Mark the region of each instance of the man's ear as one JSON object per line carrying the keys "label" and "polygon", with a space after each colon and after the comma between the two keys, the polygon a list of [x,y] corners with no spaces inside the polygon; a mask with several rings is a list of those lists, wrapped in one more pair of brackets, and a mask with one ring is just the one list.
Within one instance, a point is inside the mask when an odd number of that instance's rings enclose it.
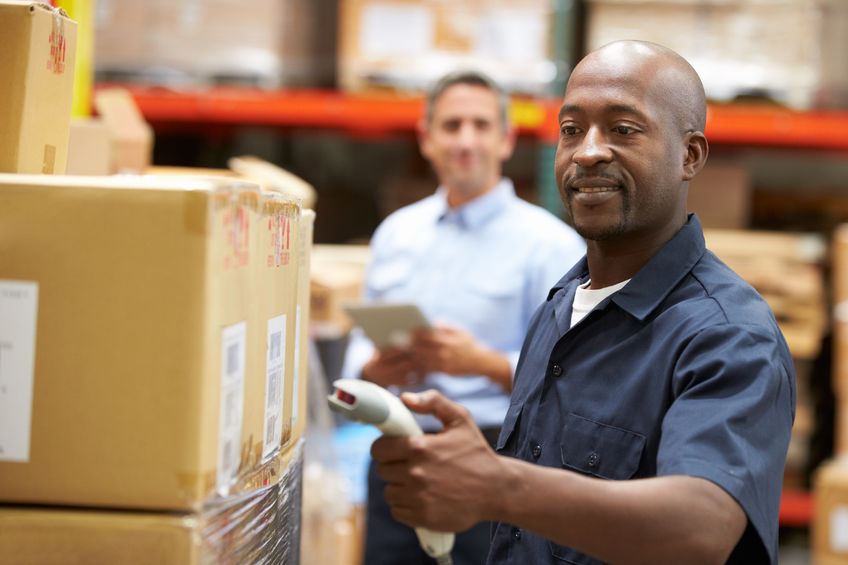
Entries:
{"label": "man's ear", "polygon": [[504,133],[504,138],[501,145],[500,155],[501,162],[505,162],[511,158],[514,152],[517,141],[517,129],[511,125],[509,125]]}
{"label": "man's ear", "polygon": [[699,173],[706,163],[709,151],[708,143],[703,133],[699,131],[688,132],[686,139],[686,153],[683,165],[683,181],[689,181]]}
{"label": "man's ear", "polygon": [[431,153],[429,139],[429,132],[428,125],[425,119],[423,117],[417,122],[415,130],[419,145],[420,151],[423,157],[428,160],[431,158]]}

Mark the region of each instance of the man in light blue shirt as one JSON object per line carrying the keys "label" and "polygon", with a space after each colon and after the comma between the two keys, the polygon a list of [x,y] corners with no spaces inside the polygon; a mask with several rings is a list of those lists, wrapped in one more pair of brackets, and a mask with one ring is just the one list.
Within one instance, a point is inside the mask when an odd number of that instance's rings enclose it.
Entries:
{"label": "man in light blue shirt", "polygon": [[[516,136],[507,118],[508,97],[488,76],[466,72],[447,75],[435,86],[428,99],[426,115],[417,128],[422,154],[430,161],[441,183],[434,195],[394,212],[378,227],[371,241],[372,259],[365,282],[365,301],[390,303],[415,302],[433,325],[432,330],[416,332],[409,347],[377,350],[361,332],[353,330],[342,376],[364,378],[397,391],[434,388],[467,408],[486,437],[494,444],[508,406],[513,376],[520,348],[533,313],[562,273],[583,256],[586,244],[571,228],[550,213],[517,197],[510,180],[502,177],[502,163],[512,156]],[[383,497],[383,483],[372,466],[369,472],[369,493],[365,564],[433,563],[420,549],[413,530],[393,520]],[[485,563],[489,542],[488,525],[480,525],[458,536],[453,554],[455,565]],[[420,421],[425,431],[437,431],[442,425],[432,416]]]}

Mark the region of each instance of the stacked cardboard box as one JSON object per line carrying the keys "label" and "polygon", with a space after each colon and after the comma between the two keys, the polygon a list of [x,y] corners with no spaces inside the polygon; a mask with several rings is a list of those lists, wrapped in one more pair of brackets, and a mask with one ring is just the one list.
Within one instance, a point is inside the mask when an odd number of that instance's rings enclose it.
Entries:
{"label": "stacked cardboard box", "polygon": [[244,495],[219,499],[196,513],[165,513],[135,512],[118,509],[47,508],[36,506],[0,506],[0,562],[21,565],[76,565],[104,563],[182,565],[218,564],[223,565],[297,563],[300,521],[300,489],[303,453],[302,441],[278,457],[267,483]]}
{"label": "stacked cardboard box", "polygon": [[314,247],[310,275],[310,317],[313,328],[317,336],[323,339],[337,339],[346,336],[353,325],[351,318],[344,312],[343,307],[346,303],[356,303],[361,301],[364,278],[370,257],[370,251],[367,245],[343,245],[321,244]]}
{"label": "stacked cardboard box", "polygon": [[563,21],[573,18],[574,3],[569,1],[552,3],[548,0],[513,2],[506,0],[460,0],[448,2],[439,0],[340,0],[338,76],[340,86],[346,90],[357,91],[386,88],[401,91],[424,91],[444,73],[460,68],[476,68],[487,72],[511,92],[539,95],[561,94],[560,82],[570,69],[570,56],[560,54],[559,49],[570,44],[569,37],[557,37]]}
{"label": "stacked cardboard box", "polygon": [[818,565],[842,565],[848,562],[848,460],[844,454],[840,457],[823,464],[816,472],[814,485],[815,493],[815,510],[814,519],[811,525],[813,564]]}
{"label": "stacked cardboard box", "polygon": [[[184,546],[202,556],[213,543],[217,525],[255,511],[269,522],[273,538],[282,535],[280,497],[295,497],[299,503],[299,436],[293,433],[297,280],[301,231],[299,203],[237,179],[176,177],[52,177],[0,174],[0,329],[0,503],[92,508],[73,515],[3,510],[35,524],[56,524],[57,537],[85,523],[97,529],[98,513],[146,511],[119,521],[105,538],[119,546],[121,534],[147,523],[153,530],[182,540],[166,547]],[[39,562],[15,543],[19,536],[0,537],[0,563],[12,554],[18,562]],[[196,563],[179,552],[157,563]],[[223,552],[246,542],[230,531]]]}
{"label": "stacked cardboard box", "polygon": [[848,70],[841,59],[848,46],[848,3],[840,0],[591,0],[587,4],[586,48],[590,50],[617,39],[642,39],[667,45],[688,59],[699,73],[709,98],[728,101],[739,95],[767,96],[793,107],[802,108],[840,105],[848,99]]}
{"label": "stacked cardboard box", "polygon": [[839,455],[848,455],[848,225],[842,224],[834,231],[832,257],[833,276],[832,281],[832,288],[834,308],[833,317],[834,352],[833,357],[833,379],[832,383],[836,401],[836,419],[835,452]]}
{"label": "stacked cardboard box", "polygon": [[833,328],[832,388],[835,398],[835,430],[834,459],[823,464],[817,469],[814,480],[815,516],[811,525],[813,562],[817,565],[834,565],[848,562],[848,458],[848,387],[848,225],[842,224],[834,230],[831,257],[832,262]]}
{"label": "stacked cardboard box", "polygon": [[61,12],[39,1],[0,0],[0,35],[2,42],[0,53],[0,74],[4,82],[0,92],[0,173],[33,173],[64,174],[66,164],[73,92],[74,61],[76,42],[76,23]]}
{"label": "stacked cardboard box", "polygon": [[825,284],[823,268],[827,246],[822,237],[815,234],[722,229],[705,229],[706,246],[754,287],[768,302],[786,339],[794,358],[807,360],[812,359],[818,354],[822,337],[827,327]]}

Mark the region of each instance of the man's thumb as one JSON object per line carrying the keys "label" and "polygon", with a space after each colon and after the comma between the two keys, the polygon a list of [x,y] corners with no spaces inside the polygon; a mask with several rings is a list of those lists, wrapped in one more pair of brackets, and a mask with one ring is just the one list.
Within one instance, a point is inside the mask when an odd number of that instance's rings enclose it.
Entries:
{"label": "man's thumb", "polygon": [[452,401],[436,390],[428,390],[418,393],[405,392],[400,396],[405,405],[412,411],[421,414],[431,414],[440,420],[445,426],[458,419],[463,419],[467,414],[467,410],[459,404]]}

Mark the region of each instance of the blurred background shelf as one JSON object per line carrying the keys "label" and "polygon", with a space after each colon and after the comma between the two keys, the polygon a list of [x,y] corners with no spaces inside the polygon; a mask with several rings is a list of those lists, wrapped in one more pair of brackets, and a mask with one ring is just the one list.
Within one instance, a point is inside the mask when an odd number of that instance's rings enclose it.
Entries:
{"label": "blurred background shelf", "polygon": [[811,493],[806,491],[784,490],[782,496],[779,517],[779,522],[781,526],[790,527],[807,527],[813,520],[815,509],[814,498]]}
{"label": "blurred background shelf", "polygon": [[[420,95],[385,93],[350,93],[329,89],[286,89],[272,90],[230,86],[184,89],[129,84],[99,83],[95,89],[118,86],[130,90],[144,117],[154,126],[173,130],[175,126],[245,125],[333,129],[361,135],[383,135],[412,132],[422,112],[423,99]],[[713,144],[848,151],[848,111],[840,110],[799,111],[777,106],[752,103],[728,104],[712,104],[708,108],[707,136]],[[512,97],[511,108],[520,133],[550,143],[555,143],[558,133],[556,116],[559,109],[560,99]]]}

